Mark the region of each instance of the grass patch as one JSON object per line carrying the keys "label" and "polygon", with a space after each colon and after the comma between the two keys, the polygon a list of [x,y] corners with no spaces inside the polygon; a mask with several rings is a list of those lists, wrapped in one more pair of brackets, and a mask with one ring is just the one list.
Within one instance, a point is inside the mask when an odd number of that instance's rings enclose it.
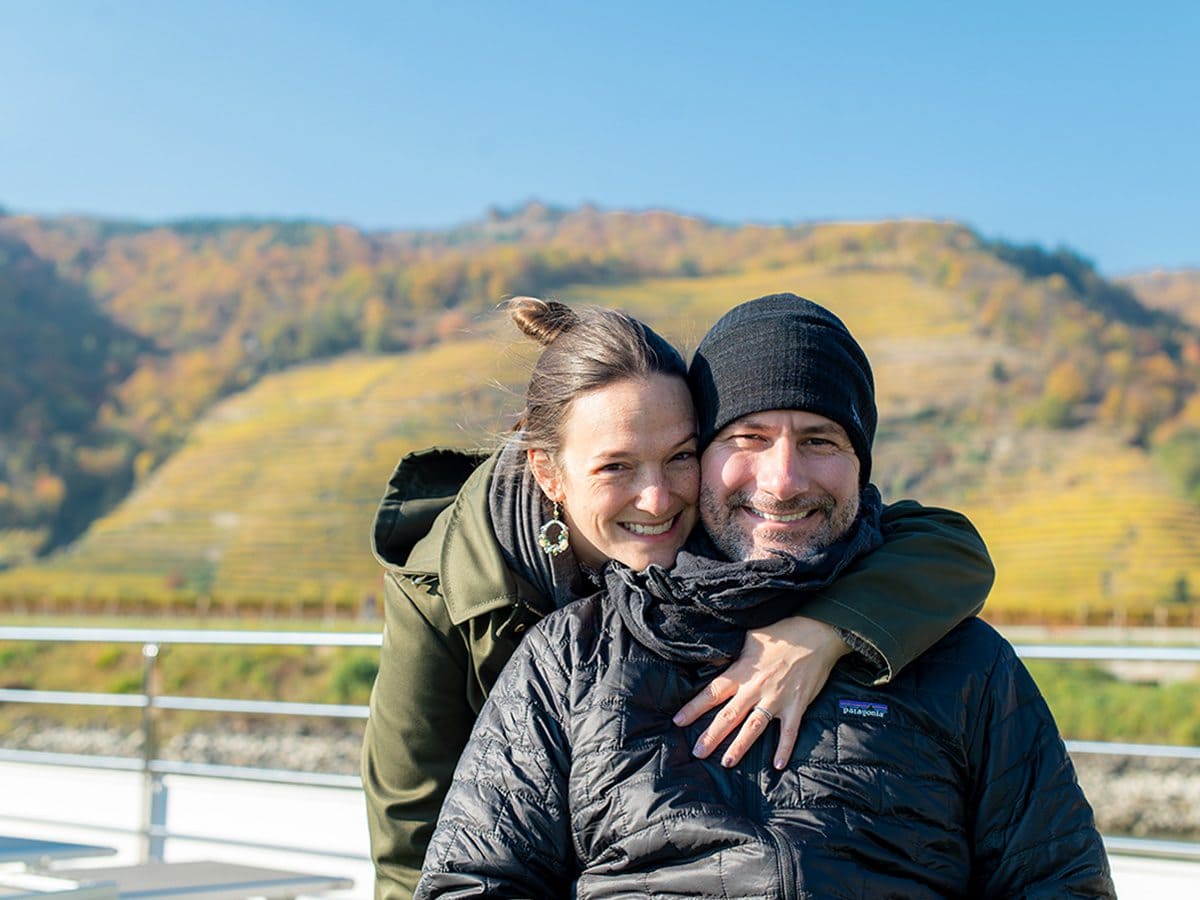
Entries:
{"label": "grass patch", "polygon": [[1027,664],[1053,712],[1061,733],[1068,739],[1200,746],[1200,682],[1195,679],[1165,683],[1127,681],[1094,664],[1032,660]]}

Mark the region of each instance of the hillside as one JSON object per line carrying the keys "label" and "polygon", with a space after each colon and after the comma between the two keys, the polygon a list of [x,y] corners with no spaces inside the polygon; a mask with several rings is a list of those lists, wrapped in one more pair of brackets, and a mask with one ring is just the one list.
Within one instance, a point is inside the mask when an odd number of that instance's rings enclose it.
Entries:
{"label": "hillside", "polygon": [[[73,398],[56,390],[55,374],[73,369],[77,350],[72,340],[41,342],[33,387],[52,427],[39,431],[43,474],[0,465],[0,490],[24,498],[20,510],[0,508],[0,567],[53,551],[83,531],[135,482],[172,455],[212,405],[287,367],[353,352],[380,353],[406,352],[435,344],[503,297],[521,293],[541,294],[573,284],[608,284],[673,274],[700,275],[816,254],[835,254],[838,247],[813,228],[733,228],[667,213],[604,213],[589,209],[567,212],[533,204],[513,212],[492,211],[486,220],[444,232],[370,233],[348,227],[305,222],[197,221],[155,226],[77,218],[44,219],[0,214],[0,240],[40,267],[30,301],[7,310],[6,329],[15,335],[41,329],[58,285],[79,299],[91,319],[134,336],[137,344],[105,342],[103,328],[80,327],[79,337],[100,348],[112,370],[86,408],[106,436],[107,455],[90,454],[84,465],[74,465],[77,451],[90,446],[89,424],[73,422]],[[99,491],[85,479],[71,478],[73,468],[98,469],[102,465],[116,491]],[[20,261],[0,253],[0,277],[27,280]],[[0,421],[0,443],[12,429]]]}
{"label": "hillside", "polygon": [[[60,277],[49,262],[36,256],[22,241],[0,235],[0,424],[0,568],[7,559],[27,557],[38,544],[65,543],[79,534],[78,521],[89,521],[125,494],[132,481],[130,443],[119,430],[109,429],[100,412],[136,367],[138,355],[149,355],[150,343],[109,318],[78,285]],[[79,516],[66,515],[68,496]]]}
{"label": "hillside", "polygon": [[1134,274],[1120,280],[1130,288],[1147,307],[1171,312],[1194,326],[1200,327],[1200,269],[1182,269],[1178,270],[1156,270]]}
{"label": "hillside", "polygon": [[[1196,543],[1200,491],[1200,330],[1182,320],[1179,305],[1143,302],[1126,286],[1106,281],[1073,253],[992,242],[955,223],[915,222],[733,227],[670,214],[551,210],[533,205],[443,233],[375,234],[311,223],[186,223],[154,227],[83,220],[0,217],[0,239],[16,249],[0,265],[0,282],[44,285],[6,312],[28,331],[47,321],[75,321],[101,358],[72,352],[70,341],[43,341],[21,390],[58,411],[81,405],[54,385],[87,384],[90,420],[54,418],[42,444],[109,474],[106,494],[88,495],[43,456],[40,485],[60,483],[53,505],[20,518],[0,513],[0,603],[11,609],[74,608],[117,609],[264,606],[277,614],[359,612],[377,590],[378,574],[365,545],[374,504],[398,455],[429,443],[479,444],[504,423],[524,383],[519,360],[531,351],[495,313],[495,301],[508,293],[537,293],[622,307],[655,323],[687,351],[732,303],[768,292],[791,289],[825,303],[844,317],[873,356],[882,412],[876,477],[888,498],[909,496],[966,509],[979,522],[1002,570],[993,607],[1027,616],[1189,615],[1199,572]],[[0,499],[35,492],[27,472],[0,471]],[[52,539],[61,520],[83,536],[72,543]],[[80,380],[53,380],[72,366],[91,366]],[[61,293],[82,309],[73,314],[54,299]]]}
{"label": "hillside", "polygon": [[499,403],[483,389],[488,377],[514,378],[513,362],[501,373],[493,342],[476,339],[452,343],[412,356],[351,356],[269,377],[253,389],[223,402],[197,427],[187,445],[73,547],[41,564],[0,573],[0,593],[35,600],[47,594],[74,598],[76,608],[101,612],[156,611],[209,598],[229,613],[266,610],[270,613],[324,615],[336,605],[357,611],[379,579],[368,541],[374,507],[397,459],[406,451],[437,442],[485,441],[485,418],[500,421]]}
{"label": "hillside", "polygon": [[[1055,352],[1036,352],[978,327],[972,297],[895,265],[855,266],[814,262],[708,277],[646,279],[619,285],[569,287],[557,293],[565,299],[617,305],[647,319],[688,350],[716,317],[734,302],[784,287],[818,298],[840,314],[863,343],[875,364],[882,417],[876,464],[877,480],[889,500],[908,496],[965,510],[985,533],[1000,573],[988,614],[1013,620],[1191,617],[1200,576],[1200,506],[1185,498],[1148,451],[1100,420],[1058,429],[1025,420],[1042,397],[1008,390],[1024,378],[1035,384]],[[479,314],[451,340],[405,354],[353,354],[268,376],[254,387],[222,402],[193,430],[186,445],[66,552],[0,574],[0,594],[12,609],[73,609],[129,612],[193,608],[285,616],[361,615],[379,595],[379,573],[367,547],[371,516],[392,466],[401,453],[431,444],[482,445],[511,420],[532,349],[495,313]],[[973,264],[1000,265],[984,255]]]}
{"label": "hillside", "polygon": [[1195,615],[1200,579],[1200,505],[1184,496],[1152,455],[1100,422],[1062,430],[1028,422],[1024,402],[997,389],[994,373],[998,364],[1014,373],[1037,364],[1018,346],[977,333],[967,312],[969,304],[955,291],[934,287],[896,271],[843,271],[809,266],[739,277],[705,279],[704,285],[678,281],[588,292],[597,302],[647,309],[659,303],[686,311],[688,336],[695,321],[711,321],[730,305],[728,297],[753,297],[785,284],[823,301],[840,315],[863,344],[874,364],[881,415],[874,476],[887,500],[911,497],[967,512],[986,538],[1000,574],[988,608],[992,618],[1019,621],[1109,621],[1113,615],[1135,621],[1183,621]]}

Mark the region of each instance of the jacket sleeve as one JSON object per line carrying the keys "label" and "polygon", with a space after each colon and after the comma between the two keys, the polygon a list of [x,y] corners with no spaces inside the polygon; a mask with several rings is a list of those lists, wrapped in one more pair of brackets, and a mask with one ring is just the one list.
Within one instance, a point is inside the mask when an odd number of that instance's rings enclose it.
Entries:
{"label": "jacket sleeve", "polygon": [[1029,673],[1006,642],[989,674],[968,752],[974,814],[972,880],[968,896],[986,898],[1116,898],[1103,841],[1095,825],[1093,811],[1077,781],[1076,773],[1051,713]]}
{"label": "jacket sleeve", "polygon": [[362,772],[372,856],[376,871],[375,900],[409,900],[415,888],[424,854],[458,758],[468,737],[475,716],[466,696],[468,662],[466,647],[446,622],[431,622],[432,611],[441,608],[434,597],[421,595],[421,587],[391,571],[385,575],[385,623],[378,675],[372,692],[362,754]]}
{"label": "jacket sleeve", "polygon": [[846,660],[849,673],[866,683],[884,684],[964,620],[980,612],[994,580],[995,571],[983,539],[963,514],[906,500],[885,506],[882,519],[884,545],[856,561],[819,596],[805,603],[799,613],[850,633],[852,647],[861,640],[870,652]]}
{"label": "jacket sleeve", "polygon": [[530,632],[502,673],[482,711],[456,771],[425,859],[425,868],[415,896],[421,900],[434,897],[555,898],[570,896],[576,871],[568,801],[570,746],[564,722],[568,678],[560,653],[548,642],[540,627]]}

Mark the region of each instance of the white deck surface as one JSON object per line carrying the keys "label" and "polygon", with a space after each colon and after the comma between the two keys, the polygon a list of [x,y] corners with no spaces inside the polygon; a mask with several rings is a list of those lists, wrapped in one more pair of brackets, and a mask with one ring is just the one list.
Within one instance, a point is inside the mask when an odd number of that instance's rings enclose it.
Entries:
{"label": "white deck surface", "polygon": [[[208,859],[345,876],[355,880],[354,888],[322,895],[345,900],[369,900],[372,895],[372,870],[367,858],[367,835],[362,795],[358,791],[290,786],[173,776],[168,777],[168,826],[171,831],[251,842],[303,846],[353,855],[352,859],[224,845],[200,840],[169,839],[164,847],[166,861]],[[140,822],[141,776],[137,774],[0,762],[0,832],[116,846],[113,865],[139,862],[139,842],[135,832]],[[1123,900],[1196,900],[1200,895],[1200,863],[1113,856],[1112,864],[1119,897]],[[34,823],[31,819],[70,820],[71,827]],[[124,834],[103,831],[107,826],[127,830]],[[95,867],[95,859],[80,862]]]}
{"label": "white deck surface", "polygon": [[[327,892],[323,897],[347,900],[370,900],[374,876],[367,855],[368,840],[362,796],[358,791],[168,776],[168,828],[174,832],[255,843],[301,846],[352,855],[352,859],[220,844],[209,841],[172,838],[165,842],[165,861],[188,861],[208,859],[348,877],[355,881],[352,890]],[[141,774],[0,762],[0,833],[111,845],[119,851],[110,861],[115,865],[139,863],[140,845],[136,833],[141,821]],[[34,823],[30,819],[69,820],[71,827]],[[96,867],[95,859],[79,861],[79,866]],[[111,833],[104,828],[123,829],[125,833]]]}

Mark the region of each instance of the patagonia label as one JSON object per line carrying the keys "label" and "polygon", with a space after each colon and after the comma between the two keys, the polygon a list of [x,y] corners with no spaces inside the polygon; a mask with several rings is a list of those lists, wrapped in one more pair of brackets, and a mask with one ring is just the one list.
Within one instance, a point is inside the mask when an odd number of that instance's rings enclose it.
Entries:
{"label": "patagonia label", "polygon": [[888,712],[888,706],[884,704],[843,699],[839,701],[839,708],[842,715],[871,719],[881,719],[886,717]]}

